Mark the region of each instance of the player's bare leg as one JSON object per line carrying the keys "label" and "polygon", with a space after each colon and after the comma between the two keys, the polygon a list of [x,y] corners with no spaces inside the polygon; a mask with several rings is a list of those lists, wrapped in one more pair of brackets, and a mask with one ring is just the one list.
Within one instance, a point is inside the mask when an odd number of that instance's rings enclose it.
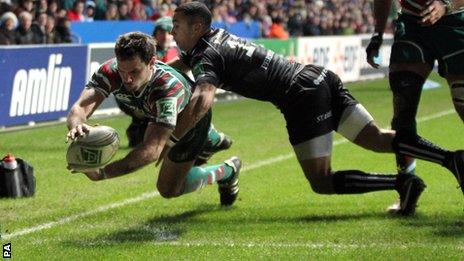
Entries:
{"label": "player's bare leg", "polygon": [[241,166],[241,162],[236,156],[230,159],[221,164],[203,167],[198,167],[194,166],[195,160],[180,163],[174,162],[167,156],[164,160],[160,171],[157,183],[157,187],[161,195],[166,198],[177,197],[192,192],[196,191],[210,184],[218,183],[219,187],[220,197],[222,205],[232,205],[234,202],[238,194],[238,177]]}
{"label": "player's bare leg", "polygon": [[[418,190],[416,188],[421,186],[421,180],[414,176],[383,175],[368,173],[358,170],[348,170],[334,171],[330,168],[332,141],[332,132],[309,140],[293,147],[304,173],[312,188],[316,193],[323,194],[356,194],[384,190],[394,190],[398,191],[403,201],[401,214],[408,215],[414,213],[417,198],[416,193]],[[413,193],[406,193],[412,189]]]}

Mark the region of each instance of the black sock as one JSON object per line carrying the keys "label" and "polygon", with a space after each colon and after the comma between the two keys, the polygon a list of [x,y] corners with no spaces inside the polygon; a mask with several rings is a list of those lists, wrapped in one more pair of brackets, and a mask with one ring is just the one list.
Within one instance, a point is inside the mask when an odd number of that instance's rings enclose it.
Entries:
{"label": "black sock", "polygon": [[392,147],[395,152],[398,153],[416,158],[422,159],[428,161],[437,163],[443,166],[445,166],[448,160],[453,153],[442,148],[419,136],[414,134],[408,134],[405,132],[398,131],[392,143]]}
{"label": "black sock", "polygon": [[[397,175],[380,175],[367,173],[357,170],[344,170],[340,171],[333,172],[333,181],[334,190],[336,194],[357,194],[369,192],[374,191],[398,189],[400,182],[403,178],[401,178]],[[405,175],[399,175],[402,176],[407,176]]]}

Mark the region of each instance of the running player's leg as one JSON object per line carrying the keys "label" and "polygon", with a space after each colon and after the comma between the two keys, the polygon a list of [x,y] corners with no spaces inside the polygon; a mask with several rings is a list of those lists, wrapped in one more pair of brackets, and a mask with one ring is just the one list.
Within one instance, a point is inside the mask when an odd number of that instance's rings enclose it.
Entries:
{"label": "running player's leg", "polygon": [[464,74],[462,75],[447,75],[446,78],[450,88],[454,107],[456,111],[460,117],[463,122],[464,120]]}
{"label": "running player's leg", "polygon": [[[376,125],[373,120],[368,121],[369,118],[372,119],[368,112],[359,105],[347,107],[343,114],[341,123],[338,130],[345,137],[361,147],[378,152],[393,152],[437,163],[447,168],[454,174],[458,181],[459,185],[463,188],[464,176],[464,151],[460,151],[452,152],[445,149],[441,148],[434,144],[417,135],[406,133],[383,130]],[[352,129],[357,126],[362,126],[362,122],[369,122],[355,136]]]}
{"label": "running player's leg", "polygon": [[[395,135],[395,131],[385,130],[379,128],[375,123],[372,117],[361,104],[357,104],[346,107],[342,114],[338,129],[338,132],[354,143],[368,149],[378,152],[392,152],[392,145]],[[399,193],[400,199],[394,211],[388,210],[392,213],[398,213],[404,215],[409,215],[415,212],[416,205],[421,193],[425,187],[425,185],[419,177],[411,174],[395,175],[395,188]],[[394,176],[390,176],[392,180]]]}
{"label": "running player's leg", "polygon": [[[394,42],[391,49],[389,81],[393,96],[393,103],[394,113],[392,121],[392,129],[412,136],[417,134],[416,123],[415,119],[420,98],[422,87],[433,66],[435,58],[433,52],[432,45],[426,39],[426,28],[422,26],[408,15],[400,15],[395,30]],[[396,157],[398,173],[408,173],[413,174],[415,171],[415,161],[413,157],[397,153]]]}
{"label": "running player's leg", "polygon": [[[453,30],[458,30],[462,33],[458,35],[453,33],[452,36],[456,35],[456,41],[460,43],[460,47],[452,48],[448,51],[452,51],[457,48],[460,50],[447,55],[446,58],[439,59],[439,71],[441,75],[444,75],[447,80],[450,87],[453,102],[455,109],[464,122],[464,69],[461,62],[464,60],[464,47],[462,47],[464,43],[464,36],[462,36],[464,29],[458,28]],[[449,163],[448,167],[454,174],[460,186],[463,193],[464,193],[464,151],[459,150],[454,153],[451,161]]]}
{"label": "running player's leg", "polygon": [[[429,65],[424,63],[393,63],[390,67],[389,81],[393,96],[393,110],[392,129],[401,132],[408,133],[412,135],[417,134],[416,121],[417,110],[421,94],[422,87],[431,69]],[[415,174],[415,158],[401,154],[396,154],[397,169],[399,174],[407,173],[410,174]]]}

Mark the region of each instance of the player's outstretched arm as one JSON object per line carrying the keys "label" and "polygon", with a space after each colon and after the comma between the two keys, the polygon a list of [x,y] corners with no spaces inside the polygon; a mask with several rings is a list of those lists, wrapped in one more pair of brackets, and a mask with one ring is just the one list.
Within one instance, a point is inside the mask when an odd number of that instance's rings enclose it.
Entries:
{"label": "player's outstretched arm", "polygon": [[216,86],[212,84],[206,83],[202,83],[197,85],[188,105],[184,109],[179,115],[177,122],[177,125],[173,133],[174,136],[179,139],[185,135],[190,129],[194,127],[197,122],[206,114],[213,104],[216,90]]}
{"label": "player's outstretched arm", "polygon": [[156,124],[149,124],[145,133],[144,141],[127,154],[123,159],[113,162],[98,170],[93,170],[83,171],[89,179],[96,181],[125,175],[135,171],[157,160],[160,156],[163,148],[166,142],[169,138],[172,132],[172,129]]}
{"label": "player's outstretched arm", "polygon": [[184,73],[187,73],[192,69],[184,63],[178,56],[177,58],[167,63],[170,66]]}
{"label": "player's outstretched arm", "polygon": [[87,132],[89,131],[89,126],[85,123],[95,110],[101,104],[105,97],[94,89],[92,88],[85,88],[82,92],[78,100],[74,103],[69,112],[67,118],[67,126],[69,131],[66,137],[67,141],[72,140],[79,136],[83,136]]}

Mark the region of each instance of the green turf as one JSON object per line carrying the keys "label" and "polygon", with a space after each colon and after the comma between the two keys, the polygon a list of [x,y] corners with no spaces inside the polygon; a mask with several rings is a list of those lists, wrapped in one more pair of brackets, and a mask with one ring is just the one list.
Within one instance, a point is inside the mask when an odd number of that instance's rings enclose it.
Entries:
{"label": "green turf", "polygon": [[[463,197],[453,176],[441,167],[420,161],[417,170],[428,186],[420,201],[420,207],[416,216],[405,218],[387,215],[384,209],[398,197],[393,191],[346,196],[324,196],[312,192],[299,167],[288,142],[284,122],[279,112],[270,104],[248,100],[216,104],[214,108],[214,122],[216,127],[234,138],[233,148],[215,156],[211,162],[218,162],[232,155],[239,155],[246,165],[241,180],[240,198],[231,209],[218,208],[218,194],[215,186],[180,198],[167,200],[151,193],[144,201],[138,197],[145,193],[154,192],[157,169],[151,166],[121,178],[94,183],[82,175],[68,173],[65,167],[65,126],[61,125],[9,133],[0,133],[0,153],[12,152],[17,156],[26,159],[34,166],[37,179],[37,195],[31,199],[0,200],[0,233],[4,236],[1,243],[12,242],[13,258],[20,260],[54,259],[60,260],[81,259],[197,260],[254,259],[315,259],[330,260],[345,259],[368,260],[424,259],[461,260],[464,247],[464,226]],[[359,169],[378,172],[395,172],[394,159],[392,155],[369,152],[347,143],[334,146],[333,169]],[[381,126],[388,127],[391,115],[391,96],[385,80],[347,85],[353,94],[370,110]],[[463,148],[461,121],[453,112],[440,117],[419,122],[419,130],[422,135],[450,149]],[[424,91],[418,117],[423,118],[452,109],[448,87]],[[124,116],[97,121],[115,128],[122,134],[130,120]],[[59,221],[41,230],[11,237],[13,234],[54,221]],[[137,202],[100,211],[99,208],[137,198]],[[123,145],[116,157],[121,157],[128,152],[126,138],[122,135]],[[270,161],[282,156],[282,160]]]}

